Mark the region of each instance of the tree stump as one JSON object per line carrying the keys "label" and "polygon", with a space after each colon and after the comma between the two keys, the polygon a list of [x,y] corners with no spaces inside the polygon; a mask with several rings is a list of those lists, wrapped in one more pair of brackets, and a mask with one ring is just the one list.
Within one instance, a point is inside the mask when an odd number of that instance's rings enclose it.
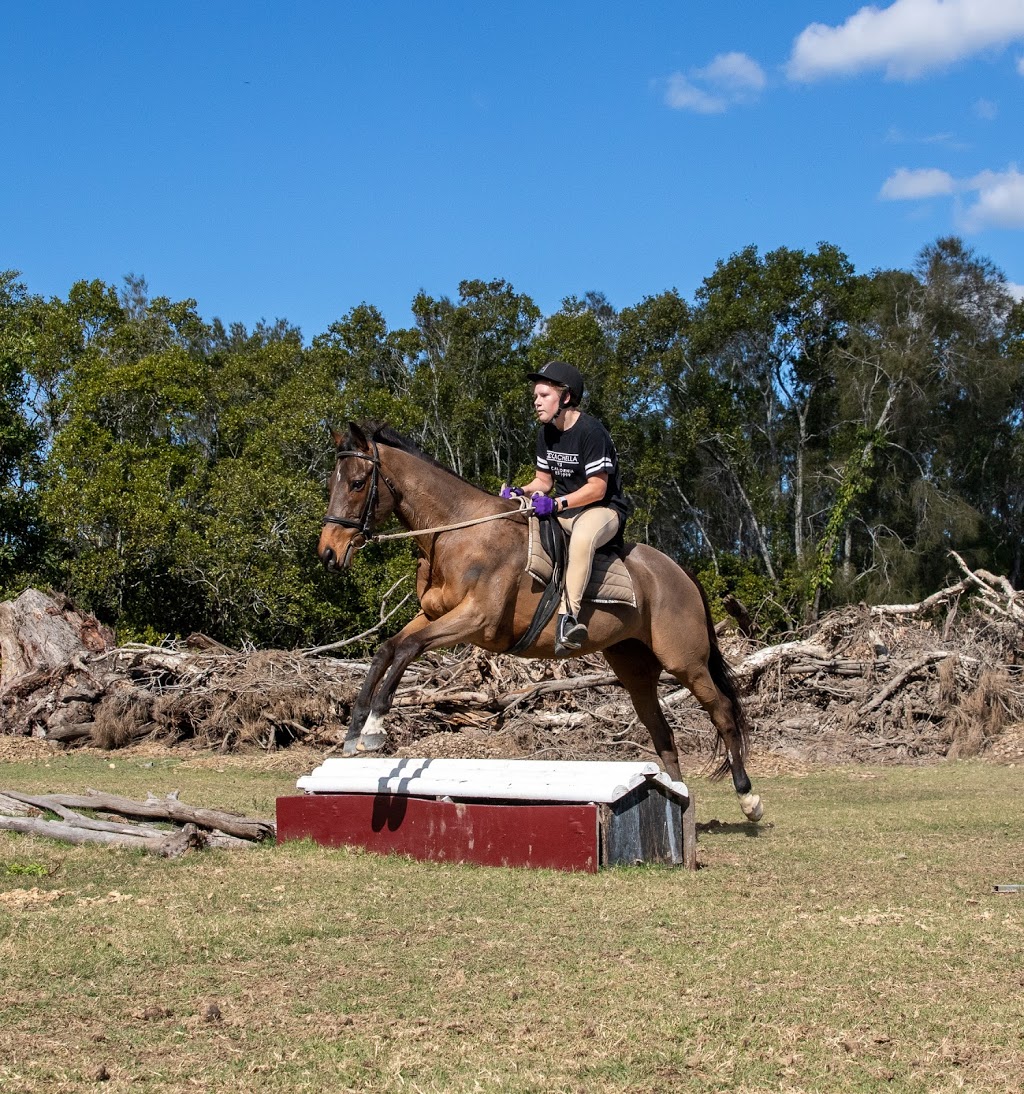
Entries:
{"label": "tree stump", "polygon": [[6,690],[22,678],[34,673],[48,673],[74,662],[89,653],[102,653],[114,647],[114,633],[91,616],[77,611],[65,598],[49,596],[31,587],[14,600],[0,602],[0,691]]}

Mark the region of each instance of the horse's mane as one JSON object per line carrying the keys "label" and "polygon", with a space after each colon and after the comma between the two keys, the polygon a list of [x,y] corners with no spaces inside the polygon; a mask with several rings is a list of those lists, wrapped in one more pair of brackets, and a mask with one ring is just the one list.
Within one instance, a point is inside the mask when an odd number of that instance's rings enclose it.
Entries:
{"label": "horse's mane", "polygon": [[478,490],[483,489],[478,485],[465,478],[424,451],[410,439],[396,430],[386,423],[377,421],[368,421],[358,423],[365,435],[380,444],[395,448],[414,456]]}

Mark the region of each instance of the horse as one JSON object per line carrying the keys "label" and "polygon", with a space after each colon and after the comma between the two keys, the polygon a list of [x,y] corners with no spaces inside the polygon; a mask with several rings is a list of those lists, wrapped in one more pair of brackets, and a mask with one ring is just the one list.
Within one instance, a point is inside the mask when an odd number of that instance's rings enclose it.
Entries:
{"label": "horse", "polygon": [[[347,569],[356,551],[375,538],[375,529],[393,513],[419,546],[416,581],[420,610],[411,621],[377,648],[354,706],[342,754],[379,751],[386,742],[384,722],[405,669],[423,652],[468,643],[493,653],[509,653],[529,628],[541,595],[526,569],[529,512],[519,500],[507,500],[488,493],[437,462],[385,423],[349,423],[347,436],[331,430],[336,459],[328,483],[329,501],[317,548],[321,562],[330,572]],[[631,700],[669,777],[682,778],[674,736],[657,696],[659,678],[665,670],[691,692],[713,722],[724,757],[712,777],[730,774],[743,813],[750,822],[762,819],[762,805],[744,768],[749,729],[730,669],[718,645],[705,592],[695,577],[658,550],[644,544],[627,544],[623,557],[634,587],[636,605],[584,603],[580,614],[590,636],[579,651],[556,651],[554,619],[516,655],[526,658],[552,658],[601,653]]]}

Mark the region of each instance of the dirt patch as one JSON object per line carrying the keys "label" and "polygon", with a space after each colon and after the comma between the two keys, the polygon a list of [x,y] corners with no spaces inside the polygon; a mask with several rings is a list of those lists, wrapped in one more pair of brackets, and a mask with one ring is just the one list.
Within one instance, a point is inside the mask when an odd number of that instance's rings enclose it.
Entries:
{"label": "dirt patch", "polygon": [[984,757],[993,761],[1012,764],[1019,763],[1024,764],[1024,721],[1015,724],[1003,727],[999,735],[994,738],[990,746],[984,753]]}
{"label": "dirt patch", "polygon": [[0,763],[12,763],[31,762],[48,759],[55,755],[59,755],[63,751],[57,743],[39,738],[16,736],[0,736]]}

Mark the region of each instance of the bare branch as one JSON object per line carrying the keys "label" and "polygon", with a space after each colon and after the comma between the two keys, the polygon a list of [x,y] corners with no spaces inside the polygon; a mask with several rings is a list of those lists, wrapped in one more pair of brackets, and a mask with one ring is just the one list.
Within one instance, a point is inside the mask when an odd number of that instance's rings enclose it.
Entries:
{"label": "bare branch", "polygon": [[391,586],[383,596],[381,604],[381,617],[378,623],[361,633],[349,638],[321,646],[303,649],[301,652],[306,655],[314,655],[346,647],[354,644],[381,630],[387,622],[403,608],[413,595],[412,591],[407,593],[397,605],[385,614],[388,598],[400,585],[409,580],[408,576],[403,576]]}

